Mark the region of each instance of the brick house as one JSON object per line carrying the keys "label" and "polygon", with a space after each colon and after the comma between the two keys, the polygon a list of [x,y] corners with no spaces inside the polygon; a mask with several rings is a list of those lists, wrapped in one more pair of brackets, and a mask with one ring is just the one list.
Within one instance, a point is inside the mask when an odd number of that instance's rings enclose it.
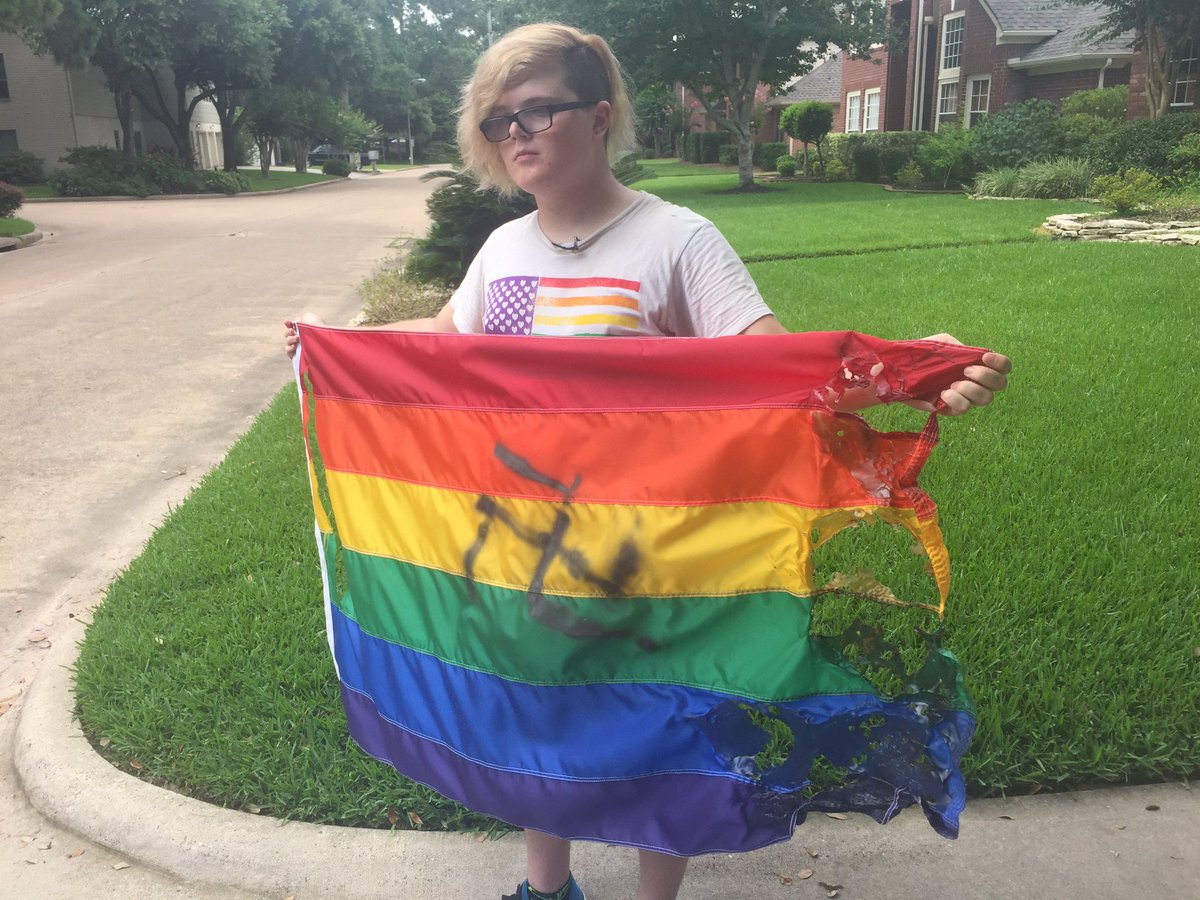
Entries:
{"label": "brick house", "polygon": [[[889,14],[909,39],[897,47],[875,49],[868,60],[845,59],[841,64],[840,107],[834,118],[834,132],[937,130],[941,124],[958,121],[968,128],[983,116],[1027,99],[1059,100],[1079,90],[1130,84],[1128,118],[1146,118],[1149,114],[1145,95],[1146,59],[1132,48],[1133,33],[1109,40],[1096,40],[1089,35],[1105,11],[1098,5],[1067,5],[1058,0],[889,0]],[[1193,50],[1183,58],[1183,75],[1173,87],[1173,109],[1197,110],[1198,41],[1193,42]],[[816,68],[771,103],[786,105],[785,98],[807,92],[806,80],[818,75]]]}
{"label": "brick house", "polygon": [[[42,159],[48,172],[61,167],[60,159],[69,148],[100,145],[119,148],[121,131],[112,93],[107,88],[102,74],[95,69],[68,70],[48,56],[40,56],[13,34],[0,32],[0,153],[29,151]],[[192,143],[198,167],[221,168],[223,161],[221,130],[215,107],[206,101],[198,105],[192,118]],[[133,117],[133,137],[138,154],[160,147],[175,147],[167,130],[135,101]]]}

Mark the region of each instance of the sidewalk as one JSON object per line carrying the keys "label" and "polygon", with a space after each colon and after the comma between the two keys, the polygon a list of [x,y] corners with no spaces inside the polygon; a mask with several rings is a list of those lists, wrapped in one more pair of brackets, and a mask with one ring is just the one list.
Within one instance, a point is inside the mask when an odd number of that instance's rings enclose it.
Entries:
{"label": "sidewalk", "polygon": [[[693,861],[681,898],[824,897],[909,899],[934,895],[959,898],[1200,898],[1200,791],[1172,784],[973,802],[966,811],[958,841],[943,840],[911,808],[886,827],[859,815],[840,821],[820,814],[798,829],[793,841],[747,855],[703,857]],[[63,642],[30,689],[17,727],[15,763],[32,804],[49,819],[138,863],[245,898],[247,890],[274,897],[327,898],[441,897],[494,900],[520,879],[524,853],[519,835],[491,842],[474,835],[376,831],[292,823],[225,810],[156,787],[119,772],[93,752],[72,718],[71,670],[76,648]],[[635,859],[632,850],[580,843],[574,867],[591,900],[633,897]],[[0,887],[0,897],[21,897],[9,887]]]}

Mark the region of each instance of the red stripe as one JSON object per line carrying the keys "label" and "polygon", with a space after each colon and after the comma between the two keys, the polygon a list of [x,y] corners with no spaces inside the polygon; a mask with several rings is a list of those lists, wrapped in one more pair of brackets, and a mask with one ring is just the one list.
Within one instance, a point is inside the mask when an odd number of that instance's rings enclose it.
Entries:
{"label": "red stripe", "polygon": [[986,352],[982,349],[927,341],[892,342],[847,331],[717,338],[533,337],[350,330],[300,324],[303,372],[309,374],[316,396],[385,403],[462,408],[555,411],[698,409],[759,406],[826,406],[826,395],[847,387],[846,373],[868,380],[871,369],[881,364],[881,397],[886,403],[912,398],[933,400]]}
{"label": "red stripe", "polygon": [[640,291],[640,282],[621,279],[600,277],[592,278],[563,278],[541,277],[538,285],[546,287],[565,288],[607,287],[635,291]]}

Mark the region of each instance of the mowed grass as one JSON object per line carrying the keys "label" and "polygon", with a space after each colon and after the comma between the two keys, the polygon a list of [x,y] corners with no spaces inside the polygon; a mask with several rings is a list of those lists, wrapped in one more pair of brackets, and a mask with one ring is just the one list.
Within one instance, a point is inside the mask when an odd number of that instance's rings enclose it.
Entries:
{"label": "mowed grass", "polygon": [[34,223],[24,219],[15,217],[0,217],[0,237],[14,237],[28,234],[34,231],[35,227]]}
{"label": "mowed grass", "polygon": [[[1034,242],[868,252],[879,234],[913,234],[913,214],[900,216],[879,188],[867,188],[876,199],[876,219],[856,235],[842,217],[847,255],[819,255],[751,264],[751,272],[782,320],[793,330],[854,329],[896,339],[946,331],[1012,355],[1016,364],[1012,387],[992,408],[942,422],[942,441],[922,480],[939,504],[955,571],[944,642],[961,657],[981,715],[978,736],[963,766],[974,794],[1192,777],[1200,772],[1200,607],[1199,452],[1193,414],[1200,326],[1193,285],[1200,283],[1200,254],[1190,248]],[[213,801],[283,817],[357,825],[473,829],[496,827],[367,759],[348,739],[325,640],[295,391],[287,388],[112,587],[90,630],[78,665],[79,710],[86,731],[118,765]],[[906,540],[883,526],[844,533],[819,553],[819,571],[870,569],[903,597],[928,601],[934,589]],[[863,615],[885,620],[891,633],[935,625],[927,614],[830,600],[817,603],[823,628]],[[818,236],[838,205],[800,202],[776,225]],[[694,205],[735,236],[739,214],[719,209],[729,198],[700,192]],[[894,408],[870,413],[879,427],[919,428],[925,419],[912,409]],[[1008,222],[1033,230],[1043,213],[1038,205],[1013,200]],[[940,215],[973,215],[985,205],[965,202],[920,220],[933,227]],[[853,205],[862,185],[836,185]]]}
{"label": "mowed grass", "polygon": [[326,175],[320,172],[319,168],[303,173],[292,171],[271,170],[269,178],[263,179],[259,168],[244,168],[240,170],[247,178],[251,186],[251,191],[255,192],[279,190],[340,179],[341,176]]}

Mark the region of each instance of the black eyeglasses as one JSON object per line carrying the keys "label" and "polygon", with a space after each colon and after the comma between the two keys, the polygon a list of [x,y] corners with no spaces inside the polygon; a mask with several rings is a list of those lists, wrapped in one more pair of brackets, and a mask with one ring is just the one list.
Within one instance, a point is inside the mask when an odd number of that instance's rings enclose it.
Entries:
{"label": "black eyeglasses", "polygon": [[515,122],[526,134],[533,134],[547,130],[553,125],[553,113],[588,107],[594,105],[600,101],[576,101],[566,103],[539,105],[519,110],[511,115],[494,116],[484,119],[479,126],[480,130],[489,142],[501,142],[509,138],[511,124]]}

